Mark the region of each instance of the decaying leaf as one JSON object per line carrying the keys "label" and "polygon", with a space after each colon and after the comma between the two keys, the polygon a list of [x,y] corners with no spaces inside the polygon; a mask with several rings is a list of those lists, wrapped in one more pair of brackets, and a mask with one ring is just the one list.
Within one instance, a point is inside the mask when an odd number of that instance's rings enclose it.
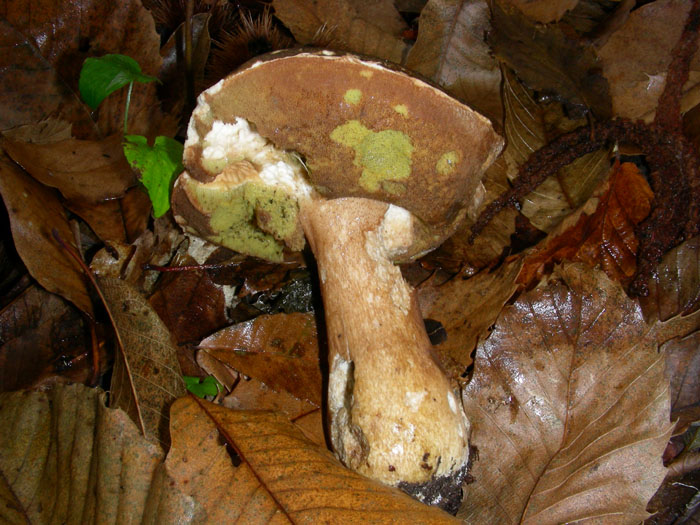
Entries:
{"label": "decaying leaf", "polygon": [[45,291],[35,284],[25,290],[9,304],[0,310],[0,391],[4,392],[28,387],[59,376],[65,377],[77,382],[88,381],[92,374],[90,359],[85,355],[89,348],[89,343],[83,317],[78,309],[59,296]]}
{"label": "decaying leaf", "polygon": [[574,35],[555,24],[539,25],[528,19],[515,7],[501,0],[492,2],[492,30],[488,40],[496,56],[510,66],[523,81],[531,88],[546,94],[560,98],[569,103],[590,109],[597,118],[609,118],[611,114],[611,105],[609,91],[605,78],[601,75],[595,54],[590,45],[586,45]]}
{"label": "decaying leaf", "polygon": [[653,197],[651,189],[634,164],[624,163],[614,167],[606,191],[599,197],[594,197],[585,208],[595,205],[595,211],[587,213],[583,212],[570,219],[578,218],[574,224],[565,223],[526,255],[524,268],[518,280],[521,284],[528,285],[552,267],[553,263],[565,260],[585,262],[592,266],[600,265],[609,277],[625,284],[629,282],[635,274],[638,243],[634,228],[649,214]]}
{"label": "decaying leaf", "polygon": [[32,392],[24,391],[0,394],[0,417],[3,422],[0,432],[0,473],[4,483],[0,494],[0,520],[5,523],[139,523],[148,497],[154,471],[162,458],[160,447],[146,441],[125,413],[105,408],[105,392],[80,385],[59,386],[47,392]]}
{"label": "decaying leaf", "polygon": [[52,234],[52,230],[56,231],[63,241],[73,246],[73,235],[64,210],[55,191],[40,184],[4,156],[0,154],[0,192],[7,208],[16,249],[30,273],[43,287],[66,298],[88,315],[92,315],[92,306],[83,272],[58,243]]}
{"label": "decaying leaf", "polygon": [[409,53],[406,62],[406,67],[424,75],[440,85],[454,96],[487,116],[498,125],[502,119],[502,104],[499,96],[501,79],[500,70],[485,41],[485,34],[490,28],[490,15],[487,2],[483,0],[430,0],[420,13],[418,38]]}
{"label": "decaying leaf", "polygon": [[505,264],[493,272],[485,270],[468,279],[464,279],[458,275],[447,282],[437,286],[430,280],[421,284],[417,289],[419,303],[423,316],[440,322],[445,330],[447,337],[445,341],[434,347],[444,369],[454,377],[462,376],[471,362],[471,354],[479,339],[494,322],[503,306],[517,288],[515,282],[521,267],[520,261],[515,261],[509,264]]}
{"label": "decaying leaf", "polygon": [[38,144],[9,140],[4,141],[3,146],[8,155],[27,172],[44,185],[58,189],[65,198],[78,201],[97,203],[104,200],[122,197],[128,188],[136,184],[136,177],[122,154],[122,135],[114,135],[103,140],[95,141],[71,139],[47,144]]}
{"label": "decaying leaf", "polygon": [[700,420],[700,331],[696,331],[685,337],[668,341],[662,347],[666,360],[671,386],[672,418],[676,422],[676,432],[683,432],[689,424]]}
{"label": "decaying leaf", "polygon": [[666,475],[661,458],[673,426],[669,421],[670,399],[668,380],[664,377],[664,356],[658,353],[655,332],[645,323],[638,305],[627,298],[621,287],[598,272],[578,263],[558,268],[558,277],[519,298],[513,305],[504,309],[489,338],[477,347],[473,378],[463,393],[464,406],[472,426],[471,444],[478,449],[479,457],[470,471],[476,482],[466,486],[464,504],[457,516],[479,523],[563,523],[594,517],[635,524],[647,517],[645,506]]}
{"label": "decaying leaf", "polygon": [[322,401],[322,383],[316,325],[313,314],[292,313],[286,314],[263,315],[251,320],[224,329],[208,337],[200,342],[199,347],[223,363],[248,376],[258,379],[276,391],[286,391],[300,399],[307,400],[319,407]]}
{"label": "decaying leaf", "polygon": [[[547,179],[523,199],[521,211],[533,225],[543,231],[548,232],[566,216],[586,201],[609,170],[608,156],[607,151],[601,150],[584,156],[559,171],[557,175]],[[545,123],[545,112],[532,98],[529,92],[520,82],[510,69],[504,67],[503,76],[503,100],[505,111],[505,132],[507,143],[503,156],[508,169],[508,178],[512,181],[518,174],[518,168],[536,151],[547,144],[552,139]]]}
{"label": "decaying leaf", "polygon": [[658,265],[649,282],[649,296],[640,299],[642,309],[647,320],[657,320],[666,321],[675,316],[692,312],[700,308],[700,237],[695,237],[681,244],[667,253]]}
{"label": "decaying leaf", "polygon": [[559,21],[566,12],[574,8],[579,2],[579,0],[510,0],[511,3],[516,6],[529,18],[537,22],[544,24]]}
{"label": "decaying leaf", "polygon": [[[621,117],[651,121],[654,117],[658,98],[664,89],[667,69],[671,61],[671,51],[679,40],[691,3],[686,0],[659,0],[642,6],[632,12],[626,22],[618,31],[614,32],[598,52],[601,60],[604,74],[609,81],[614,114]],[[682,110],[686,111],[700,102],[700,54],[696,54],[690,65],[690,78],[683,88]]]}
{"label": "decaying leaf", "polygon": [[256,476],[254,484],[239,487],[239,491],[255,495],[263,492],[273,496],[281,514],[293,523],[393,523],[409,519],[415,523],[458,523],[453,517],[435,508],[423,505],[396,489],[379,484],[343,467],[328,451],[313,444],[283,416],[274,412],[230,410],[202,400],[195,400],[214,422],[225,439]]}
{"label": "decaying leaf", "polygon": [[348,0],[332,0],[321,2],[306,0],[274,0],[273,5],[275,14],[291,31],[299,44],[311,44],[322,29],[328,31],[332,40],[332,48],[371,56],[401,64],[408,49],[400,35],[405,25],[391,0],[375,0],[368,2],[352,2]]}
{"label": "decaying leaf", "polygon": [[[27,4],[22,0],[5,0],[2,5],[4,42],[0,45],[9,48],[6,55],[13,56],[12,66],[0,75],[0,89],[3,93],[6,104],[19,113],[13,120],[2,123],[3,128],[38,121],[57,113],[74,124],[73,131],[79,138],[97,138],[86,106],[77,100],[79,72],[85,57],[111,53],[122,53],[136,60],[146,74],[157,74],[161,61],[159,53],[160,42],[152,17],[139,1],[105,2],[90,0],[75,2],[70,0],[52,1],[39,0],[32,4],[31,16],[27,16]],[[163,117],[156,102],[156,86],[150,84],[133,87],[129,127],[130,132],[146,134],[163,125]],[[123,90],[109,97],[100,107],[97,121],[101,134],[106,135],[119,131],[123,127],[126,92]],[[15,48],[20,49],[26,56],[16,56]]]}
{"label": "decaying leaf", "polygon": [[166,449],[170,441],[168,425],[168,414],[171,403],[177,398],[187,394],[177,358],[177,351],[172,341],[170,333],[143,296],[131,285],[121,280],[103,276],[98,282],[109,308],[120,347],[115,360],[111,391],[111,406],[123,409],[139,426],[150,441],[163,443]]}

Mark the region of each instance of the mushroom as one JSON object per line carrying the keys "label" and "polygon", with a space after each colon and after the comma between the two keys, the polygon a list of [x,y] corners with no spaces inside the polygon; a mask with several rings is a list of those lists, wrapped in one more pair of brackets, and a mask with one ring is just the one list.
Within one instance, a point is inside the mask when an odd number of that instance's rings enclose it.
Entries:
{"label": "mushroom", "polygon": [[395,262],[409,261],[436,247],[455,231],[470,208],[476,208],[483,193],[481,177],[503,146],[488,120],[424,80],[398,68],[364,58],[327,51],[298,51],[276,52],[256,59],[201,94],[189,125],[184,157],[185,172],[178,178],[172,195],[175,219],[188,231],[237,251],[272,260],[281,260],[285,250],[301,250],[307,238],[317,262],[325,313],[329,353],[328,410],[329,434],[332,447],[343,464],[378,481],[402,488],[422,501],[455,511],[469,459],[469,424],[455,389],[434,358],[413,290],[404,280]]}

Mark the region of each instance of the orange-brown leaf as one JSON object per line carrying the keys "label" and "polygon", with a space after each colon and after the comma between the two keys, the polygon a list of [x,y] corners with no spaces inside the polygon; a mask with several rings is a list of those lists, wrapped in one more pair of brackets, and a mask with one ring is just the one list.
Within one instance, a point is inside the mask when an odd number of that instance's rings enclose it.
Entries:
{"label": "orange-brown leaf", "polygon": [[614,167],[610,179],[609,188],[599,199],[597,209],[590,215],[582,214],[576,224],[567,230],[543,241],[537,248],[526,257],[524,267],[519,279],[520,284],[529,285],[549,267],[554,263],[566,260],[585,262],[592,266],[600,265],[608,276],[623,283],[629,282],[635,273],[638,242],[635,233],[635,226],[647,216],[650,210],[653,193],[645,179],[633,163],[623,163]]}

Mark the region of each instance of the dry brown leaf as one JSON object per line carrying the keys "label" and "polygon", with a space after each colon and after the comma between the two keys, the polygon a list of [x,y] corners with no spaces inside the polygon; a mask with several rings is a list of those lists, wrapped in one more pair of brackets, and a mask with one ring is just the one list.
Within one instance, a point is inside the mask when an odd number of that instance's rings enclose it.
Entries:
{"label": "dry brown leaf", "polygon": [[170,441],[168,425],[168,414],[171,403],[177,398],[185,395],[186,391],[175,348],[170,333],[143,296],[131,285],[119,279],[104,276],[97,281],[105,297],[120,347],[115,362],[111,390],[112,394],[110,406],[123,409],[136,423],[150,441],[162,443],[166,451]]}
{"label": "dry brown leaf", "polygon": [[600,197],[594,197],[587,207],[595,203],[596,209],[592,214],[581,213],[576,223],[567,228],[557,229],[553,234],[538,245],[525,256],[525,264],[518,282],[526,286],[530,285],[550,269],[554,263],[566,260],[585,262],[592,266],[600,266],[610,278],[627,285],[636,272],[636,259],[638,244],[634,229],[650,212],[653,194],[645,178],[632,163],[624,163],[614,167],[610,176],[609,187]]}
{"label": "dry brown leaf", "polygon": [[498,316],[503,306],[517,288],[515,282],[521,267],[520,260],[503,265],[492,273],[485,270],[470,278],[464,279],[458,275],[447,282],[438,286],[433,283],[432,279],[421,284],[417,289],[419,304],[423,317],[439,321],[445,330],[447,337],[445,341],[434,347],[442,365],[451,376],[460,377],[472,362],[471,353],[480,338],[493,323]]}
{"label": "dry brown leaf", "polygon": [[47,144],[35,144],[28,142],[9,140],[3,141],[3,147],[10,157],[36,179],[44,185],[58,189],[66,199],[96,203],[104,200],[122,197],[128,188],[136,184],[136,177],[124,156],[122,148],[122,136],[119,134],[97,141],[71,139]]}
{"label": "dry brown leaf", "polygon": [[251,320],[224,329],[200,341],[199,348],[206,350],[209,354],[237,371],[261,381],[276,391],[286,391],[300,399],[307,400],[319,407],[322,401],[322,385],[316,324],[313,313],[293,313],[285,314],[263,315]]}
{"label": "dry brown leaf", "polygon": [[426,524],[459,522],[451,516],[438,509],[423,505],[396,489],[382,485],[345,468],[326,450],[315,445],[306,439],[300,431],[283,416],[274,412],[230,410],[202,400],[196,400],[217,426],[226,440],[256,476],[255,484],[238,487],[241,492],[263,491],[274,497],[280,511],[292,523],[400,523],[405,522]]}
{"label": "dry brown leaf", "polygon": [[[2,127],[35,122],[56,114],[74,124],[73,132],[80,138],[94,138],[94,132],[85,106],[77,100],[79,71],[85,58],[110,53],[119,53],[134,57],[146,74],[157,75],[162,60],[159,53],[160,42],[152,17],[139,0],[129,0],[118,2],[105,2],[97,0],[34,0],[29,4],[24,0],[3,0],[0,4],[0,11],[4,16],[1,47],[10,48],[5,55],[12,57],[11,67],[4,69],[0,81],[0,89],[8,106],[18,109],[14,122],[3,122]],[[147,134],[163,126],[163,117],[158,107],[155,84],[135,84],[132,95],[129,128],[130,133]],[[107,98],[99,108],[97,122],[102,135],[107,135],[120,131],[123,127],[126,90],[121,90]],[[23,55],[18,54],[15,49],[21,50]]]}
{"label": "dry brown leaf", "polygon": [[121,411],[107,409],[104,404],[105,392],[80,385],[58,386],[47,392],[17,392],[0,394],[0,416],[4,423],[0,429],[0,470],[3,486],[0,492],[0,521],[6,523],[140,523],[154,471],[162,458],[161,450],[143,438],[131,420]]}
{"label": "dry brown leaf", "polygon": [[0,311],[0,392],[16,390],[59,376],[78,382],[88,381],[92,374],[90,359],[86,355],[90,348],[83,317],[77,309],[59,296],[48,292],[35,285],[23,291],[21,295]]}
{"label": "dry brown leaf", "polygon": [[348,0],[331,0],[320,2],[309,0],[273,0],[274,13],[291,31],[298,43],[307,44],[313,42],[319,31],[323,28],[330,33],[334,48],[375,57],[397,63],[402,63],[408,47],[401,37],[401,31],[406,27],[391,0],[374,0],[367,2],[352,2]]}
{"label": "dry brown leaf", "polygon": [[476,480],[465,488],[465,500],[458,516],[480,523],[564,523],[595,517],[602,522],[637,523],[647,517],[645,507],[667,473],[661,458],[673,426],[669,421],[670,399],[668,380],[664,377],[664,356],[658,353],[655,332],[645,323],[638,305],[627,298],[621,287],[597,271],[575,263],[558,269],[558,277],[519,298],[512,306],[504,309],[490,337],[477,348],[473,377],[463,394],[465,409],[472,425],[471,444],[477,448],[479,456],[470,473]]}
{"label": "dry brown leaf", "polygon": [[16,249],[30,273],[41,285],[49,291],[63,296],[88,315],[92,315],[92,306],[83,272],[77,264],[53,237],[51,230],[55,230],[64,242],[74,247],[73,234],[58,196],[55,191],[40,184],[0,153],[0,192],[7,208]]}
{"label": "dry brown leaf", "polygon": [[[665,86],[666,73],[671,60],[671,51],[679,40],[691,3],[687,0],[658,0],[634,10],[621,28],[612,34],[605,44],[599,49],[598,54],[602,63],[603,73],[609,82],[614,114],[621,117],[650,121],[654,118],[657,101]],[[690,65],[690,77],[683,89],[682,111],[686,111],[700,102],[700,53],[696,53]]]}
{"label": "dry brown leaf", "polygon": [[539,23],[546,24],[558,21],[563,17],[566,12],[575,8],[580,0],[509,0],[510,3],[519,9],[529,18]]}
{"label": "dry brown leaf", "polygon": [[686,337],[679,339],[672,339],[661,347],[666,356],[667,368],[671,383],[672,419],[677,420],[676,427],[676,432],[683,432],[690,423],[700,420],[700,331],[696,331]]}
{"label": "dry brown leaf", "polygon": [[420,13],[418,38],[408,54],[405,66],[424,75],[440,85],[452,95],[476,109],[499,125],[502,120],[502,107],[500,95],[501,72],[485,41],[485,34],[490,28],[490,14],[486,0],[430,0]]}

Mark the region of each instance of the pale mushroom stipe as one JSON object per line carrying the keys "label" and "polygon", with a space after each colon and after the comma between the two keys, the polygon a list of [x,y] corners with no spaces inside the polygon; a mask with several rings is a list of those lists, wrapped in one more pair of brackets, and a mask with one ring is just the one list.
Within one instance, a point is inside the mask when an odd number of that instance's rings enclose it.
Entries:
{"label": "pale mushroom stipe", "polygon": [[326,319],[329,369],[327,416],[331,444],[338,458],[350,468],[386,484],[399,487],[420,500],[455,512],[469,461],[469,423],[463,411],[459,395],[434,358],[413,290],[404,280],[395,262],[412,260],[436,247],[452,234],[483,193],[481,178],[502,148],[502,142],[487,119],[411,73],[368,59],[332,51],[294,51],[272,53],[249,63],[200,95],[189,125],[184,155],[185,172],[177,180],[173,193],[173,211],[184,230],[234,250],[274,261],[282,261],[285,251],[302,250],[307,239],[316,259]]}

